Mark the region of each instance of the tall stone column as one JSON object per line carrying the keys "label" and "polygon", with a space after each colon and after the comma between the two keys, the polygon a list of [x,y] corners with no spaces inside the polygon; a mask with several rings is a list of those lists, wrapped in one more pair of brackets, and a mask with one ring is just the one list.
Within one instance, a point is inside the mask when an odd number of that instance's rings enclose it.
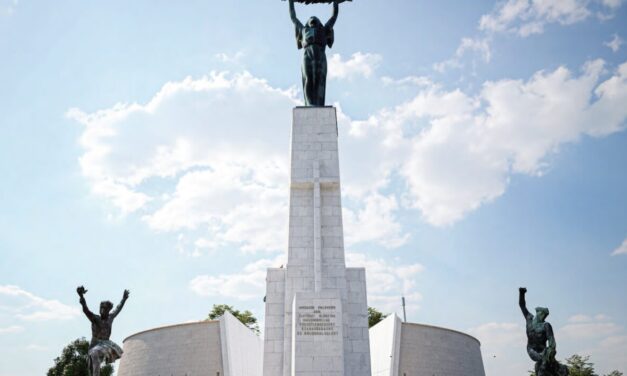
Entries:
{"label": "tall stone column", "polygon": [[296,107],[293,114],[291,161],[288,261],[285,268],[268,269],[267,278],[264,361],[264,376],[370,376],[370,363],[365,274],[364,268],[349,268],[345,266],[339,172],[337,120],[335,107]]}

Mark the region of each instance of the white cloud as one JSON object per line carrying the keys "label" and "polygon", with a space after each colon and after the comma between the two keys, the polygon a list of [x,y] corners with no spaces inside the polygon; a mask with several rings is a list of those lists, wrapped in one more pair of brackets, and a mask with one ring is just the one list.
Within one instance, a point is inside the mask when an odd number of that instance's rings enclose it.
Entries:
{"label": "white cloud", "polygon": [[571,317],[568,324],[560,328],[559,335],[570,340],[600,338],[606,338],[622,332],[623,328],[619,325],[613,322],[609,321],[609,317],[605,315],[597,315],[594,317],[590,317],[586,315],[579,314]]}
{"label": "white cloud", "polygon": [[434,84],[432,80],[428,77],[424,76],[410,76],[399,79],[395,79],[385,76],[381,78],[382,83],[386,86],[393,86],[391,85],[400,86],[417,86],[419,87],[424,86],[428,87]]}
{"label": "white cloud", "polygon": [[51,300],[42,298],[13,285],[0,285],[0,297],[5,305],[12,307],[14,313],[14,317],[23,321],[36,321],[67,320],[72,319],[81,314],[78,308],[66,305],[56,300]]}
{"label": "white cloud", "polygon": [[273,259],[262,259],[245,266],[241,273],[223,274],[217,276],[205,275],[198,276],[191,280],[189,284],[190,289],[200,296],[218,296],[240,300],[261,299],[265,293],[265,280],[268,268],[274,267],[275,268],[285,264],[285,256],[282,255]]}
{"label": "white cloud", "polygon": [[[494,32],[511,32],[523,37],[544,32],[544,27],[548,24],[557,23],[563,25],[568,25],[582,21],[594,14],[595,4],[587,0],[510,0],[498,4],[493,12],[482,16],[479,23],[479,30]],[[603,11],[617,9],[620,5],[620,1],[610,0],[604,0],[602,4]]]}
{"label": "white cloud", "polygon": [[458,90],[445,91],[436,86],[422,91],[413,99],[392,109],[386,109],[364,122],[355,122],[351,125],[360,137],[377,137],[384,144],[408,154],[394,155],[384,163],[394,164],[408,184],[407,205],[419,209],[427,222],[436,225],[446,225],[456,222],[470,212],[502,195],[513,173],[541,176],[548,167],[547,157],[556,152],[562,144],[575,142],[583,136],[602,137],[624,129],[627,115],[627,63],[620,66],[609,79],[599,82],[605,66],[602,61],[594,61],[585,65],[582,75],[574,76],[567,68],[561,67],[551,72],[538,72],[528,80],[503,80],[485,83],[481,92],[476,96],[470,96]]}
{"label": "white cloud", "polygon": [[333,54],[328,61],[328,77],[331,79],[352,79],[360,76],[366,78],[370,78],[374,73],[376,69],[379,65],[382,59],[381,55],[368,53],[357,52],[352,55],[350,59],[344,61],[339,54]]}
{"label": "white cloud", "polygon": [[385,313],[395,312],[400,314],[401,308],[401,297],[405,296],[407,303],[407,311],[414,312],[418,310],[422,296],[417,289],[416,277],[425,269],[422,265],[417,263],[408,265],[394,264],[382,259],[372,258],[360,253],[350,252],[346,254],[346,264],[350,267],[365,267],[368,291],[368,305],[374,307]]}
{"label": "white cloud", "polygon": [[[233,244],[246,252],[283,250],[287,238],[289,147],[289,127],[292,108],[300,103],[295,97],[295,90],[279,90],[247,73],[235,74],[213,73],[207,77],[167,83],[147,104],[121,104],[90,114],[72,108],[67,115],[85,125],[80,141],[85,151],[80,160],[82,172],[90,183],[94,194],[107,200],[123,214],[137,214],[154,230],[178,234],[178,250],[196,255]],[[352,184],[349,177],[345,187],[365,187],[369,194],[366,203],[355,208],[349,227],[365,221],[367,226],[377,225],[377,232],[370,235],[368,240],[381,242],[388,246],[401,245],[406,237],[397,223],[383,223],[395,219],[396,199],[382,197],[372,190],[372,185]],[[356,54],[345,64],[344,75],[349,77],[357,72],[371,75],[359,62],[372,61],[373,55]]]}
{"label": "white cloud", "polygon": [[394,196],[387,197],[376,193],[368,196],[363,200],[364,207],[355,211],[343,207],[343,219],[347,246],[362,242],[376,241],[387,248],[396,248],[406,243],[409,239],[409,234],[404,233],[394,214],[399,208],[398,202]]}
{"label": "white cloud", "polygon": [[490,62],[492,54],[491,49],[490,40],[487,38],[480,38],[476,39],[464,37],[461,41],[456,51],[454,56],[450,59],[444,61],[433,65],[434,69],[439,72],[443,72],[449,69],[462,67],[462,60],[469,52],[480,56],[483,61],[487,63]]}
{"label": "white cloud", "polygon": [[526,356],[525,348],[526,340],[525,329],[523,325],[518,323],[504,323],[490,322],[468,330],[468,333],[476,337],[481,343],[482,352],[486,374],[487,376],[510,375],[524,375],[528,369],[532,368],[532,365]]}
{"label": "white cloud", "polygon": [[215,58],[221,62],[226,63],[239,64],[241,61],[246,55],[243,51],[239,51],[233,54],[223,53],[219,53],[215,55]]}
{"label": "white cloud", "polygon": [[[348,252],[346,256],[346,263],[348,267],[366,267],[369,305],[376,307],[385,312],[399,312],[401,295],[406,297],[409,311],[416,311],[422,298],[416,287],[416,277],[425,269],[421,264],[399,265],[392,264],[382,259],[374,259],[361,254]],[[217,296],[240,300],[247,300],[260,299],[265,293],[265,280],[268,268],[273,267],[275,268],[285,264],[286,257],[282,255],[272,259],[261,259],[246,265],[241,272],[216,275],[200,275],[190,281],[189,287],[192,291],[201,296]]]}
{"label": "white cloud", "polygon": [[0,335],[7,334],[18,333],[24,331],[24,328],[21,326],[15,325],[11,325],[13,326],[4,327],[0,327]]}
{"label": "white cloud", "polygon": [[614,34],[612,40],[608,41],[609,42],[604,42],[604,45],[611,49],[614,52],[618,52],[624,42],[622,38],[617,34]]}
{"label": "white cloud", "polygon": [[167,83],[147,104],[117,105],[110,109],[87,114],[75,109],[69,111],[68,116],[84,124],[85,128],[80,140],[85,152],[80,159],[83,174],[89,181],[95,194],[108,200],[125,214],[137,212],[154,230],[180,233],[199,232],[198,238],[190,241],[199,249],[234,243],[249,251],[283,249],[287,219],[286,198],[288,176],[287,153],[289,142],[288,124],[292,107],[298,104],[293,90],[278,90],[247,73],[232,75],[213,73],[207,77]]}
{"label": "white cloud", "polygon": [[627,369],[627,338],[624,327],[616,323],[608,316],[604,314],[600,314],[593,316],[579,314],[570,318],[568,323],[559,329],[556,334],[558,340],[558,344],[562,343],[562,351],[568,351],[563,355],[574,353],[590,355],[596,369],[599,374],[605,374],[614,369]]}
{"label": "white cloud", "polygon": [[[551,72],[540,71],[526,81],[505,79],[486,83],[478,94],[470,95],[458,90],[445,90],[437,84],[422,80],[415,97],[395,107],[384,109],[364,120],[352,120],[338,108],[341,148],[352,152],[342,155],[343,193],[347,202],[357,203],[344,209],[347,243],[374,242],[392,248],[404,244],[408,239],[397,218],[400,210],[416,207],[427,222],[438,226],[451,224],[504,193],[512,174],[539,176],[547,171],[548,157],[557,152],[562,145],[575,142],[584,136],[601,137],[624,130],[627,113],[627,62],[608,77],[602,60],[586,63],[581,74],[575,75],[563,66]],[[80,141],[86,151],[80,159],[81,167],[95,194],[105,198],[124,213],[138,213],[152,229],[179,234],[179,248],[191,247],[195,254],[233,244],[248,252],[284,250],[287,227],[288,160],[290,111],[297,102],[293,90],[279,90],[246,73],[232,75],[215,73],[208,77],[169,83],[146,104],[119,105],[89,115],[73,109],[68,115],[86,125]],[[392,175],[400,180],[401,193],[393,195],[380,192],[390,184]]]}
{"label": "white cloud", "polygon": [[627,254],[627,237],[620,246],[612,252],[612,255],[616,255]]}
{"label": "white cloud", "polygon": [[[463,59],[468,52],[479,54],[484,62],[490,62],[492,52],[492,35],[499,33],[510,33],[523,37],[544,33],[546,26],[550,24],[569,25],[583,21],[596,14],[599,19],[603,20],[612,18],[617,10],[622,4],[622,0],[508,0],[498,2],[492,12],[481,16],[478,27],[480,35],[473,37],[463,37],[453,57],[433,65],[434,70],[441,72],[454,68],[460,68],[464,66]],[[612,46],[606,45],[613,49],[617,42],[611,41]]]}

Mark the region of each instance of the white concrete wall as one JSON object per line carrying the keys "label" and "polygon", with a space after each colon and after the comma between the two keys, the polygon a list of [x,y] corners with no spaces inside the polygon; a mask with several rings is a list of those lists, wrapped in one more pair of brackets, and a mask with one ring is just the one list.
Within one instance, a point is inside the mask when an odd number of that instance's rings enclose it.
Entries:
{"label": "white concrete wall", "polygon": [[227,312],[219,319],[220,325],[220,337],[221,341],[224,376],[261,376],[263,363],[263,342],[260,337],[242,323],[229,312]]}
{"label": "white concrete wall", "polygon": [[170,326],[153,329],[138,333],[127,338],[123,344],[124,354],[121,358],[117,376],[224,376],[221,353],[219,321],[210,321]]}
{"label": "white concrete wall", "polygon": [[400,342],[400,355],[399,376],[485,376],[479,341],[472,337],[463,333],[447,329],[411,323],[403,323]]}
{"label": "white concrete wall", "polygon": [[344,359],[345,363],[344,376],[357,376],[370,375],[371,371],[371,364],[368,322],[368,314],[366,278],[366,270],[363,268],[346,268],[346,284],[347,288],[344,291]]}
{"label": "white concrete wall", "polygon": [[372,376],[385,376],[398,375],[398,371],[400,356],[400,351],[401,321],[396,314],[392,314],[370,329],[370,348],[372,372]]}
{"label": "white concrete wall", "polygon": [[285,281],[286,269],[282,268],[273,268],[268,270],[266,280],[265,330],[264,333],[264,359],[263,364],[265,376],[279,376],[283,374],[284,339],[285,287]]}

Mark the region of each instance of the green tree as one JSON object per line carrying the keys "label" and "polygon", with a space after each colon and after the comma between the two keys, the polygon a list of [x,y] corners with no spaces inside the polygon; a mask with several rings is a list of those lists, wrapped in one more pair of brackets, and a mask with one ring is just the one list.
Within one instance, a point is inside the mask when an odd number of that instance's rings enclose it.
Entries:
{"label": "green tree", "polygon": [[222,304],[216,305],[214,304],[212,309],[209,313],[207,320],[215,320],[222,316],[227,311],[237,318],[241,322],[257,334],[261,333],[260,332],[258,322],[251,312],[247,310],[242,312],[238,310],[234,309],[234,307],[226,304]]}
{"label": "green tree", "polygon": [[565,360],[566,364],[569,370],[569,376],[598,376],[594,369],[594,364],[589,361],[590,356],[581,356],[576,354]]}
{"label": "green tree", "polygon": [[[47,371],[47,376],[88,376],[89,374],[87,363],[87,355],[89,346],[89,342],[84,338],[80,338],[75,340],[64,348],[61,355],[54,360],[54,366]],[[112,365],[107,364],[101,367],[101,376],[111,376],[115,370]]]}
{"label": "green tree", "polygon": [[606,375],[604,376],[623,376],[623,373],[617,370],[615,370]]}
{"label": "green tree", "polygon": [[373,327],[375,325],[390,315],[384,315],[383,313],[372,307],[368,307],[368,320],[369,328]]}

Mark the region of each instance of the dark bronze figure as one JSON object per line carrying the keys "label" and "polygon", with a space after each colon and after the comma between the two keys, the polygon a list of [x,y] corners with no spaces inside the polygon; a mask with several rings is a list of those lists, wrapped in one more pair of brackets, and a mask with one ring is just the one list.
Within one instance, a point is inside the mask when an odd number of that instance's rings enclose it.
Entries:
{"label": "dark bronze figure", "polygon": [[87,291],[83,286],[77,287],[77,292],[80,297],[80,303],[84,313],[91,322],[92,336],[88,352],[88,363],[89,371],[91,376],[100,376],[100,367],[102,362],[113,363],[122,356],[123,352],[119,346],[110,340],[113,322],[115,318],[120,312],[129,296],[129,291],[125,290],[121,301],[117,307],[112,311],[113,305],[110,301],[101,301],[99,315],[92,313],[88,307],[84,295]]}
{"label": "dark bronze figure", "polygon": [[556,343],[551,324],[544,321],[549,314],[548,308],[541,307],[537,307],[535,317],[527,310],[526,306],[525,295],[528,290],[522,286],[519,290],[519,305],[526,320],[526,331],[528,340],[527,345],[527,351],[530,358],[535,362],[535,372],[537,376],[568,376],[569,372],[567,367],[561,364],[555,359],[556,353]]}
{"label": "dark bronze figure", "polygon": [[305,102],[306,106],[325,106],[326,81],[327,71],[326,47],[332,47],[334,40],[334,32],[333,27],[337,19],[339,9],[338,0],[333,1],[333,15],[324,26],[317,17],[311,17],[304,26],[297,18],[294,6],[294,0],[289,0],[289,7],[291,19],[295,26],[297,45],[298,49],[304,49],[302,68],[302,79]]}

